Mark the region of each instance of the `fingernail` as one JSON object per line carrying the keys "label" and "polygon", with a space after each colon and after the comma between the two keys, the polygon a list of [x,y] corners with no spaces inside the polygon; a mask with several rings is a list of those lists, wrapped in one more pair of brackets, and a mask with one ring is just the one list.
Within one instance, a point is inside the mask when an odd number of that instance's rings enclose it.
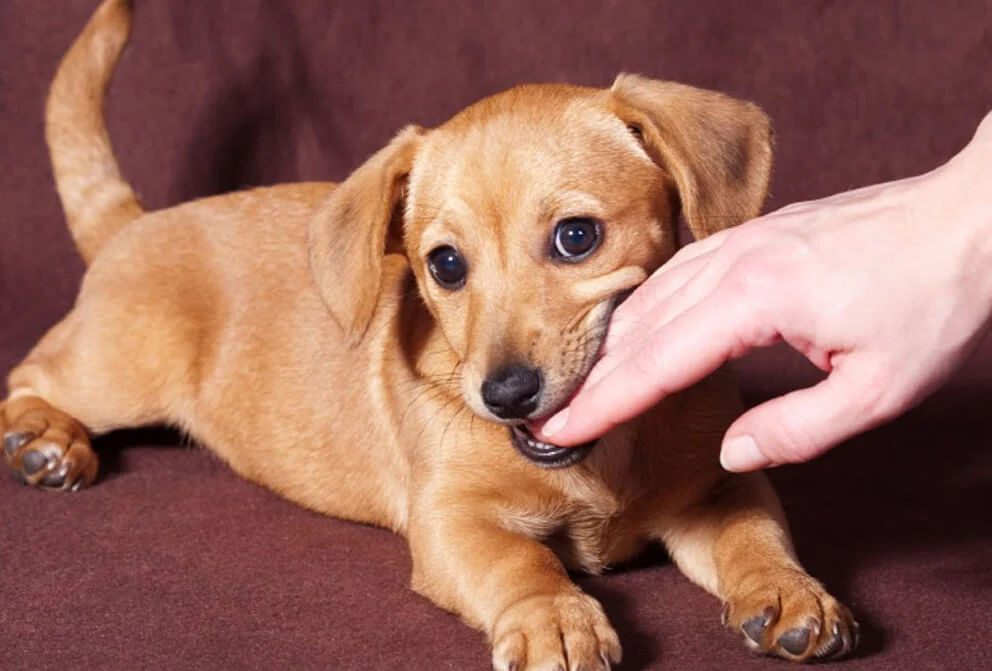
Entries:
{"label": "fingernail", "polygon": [[541,429],[541,432],[544,436],[549,438],[563,429],[567,422],[569,414],[569,409],[567,408],[550,418]]}
{"label": "fingernail", "polygon": [[747,435],[743,435],[730,439],[724,443],[720,457],[720,463],[725,470],[733,472],[745,472],[759,469],[769,465],[770,461],[760,450],[752,437]]}

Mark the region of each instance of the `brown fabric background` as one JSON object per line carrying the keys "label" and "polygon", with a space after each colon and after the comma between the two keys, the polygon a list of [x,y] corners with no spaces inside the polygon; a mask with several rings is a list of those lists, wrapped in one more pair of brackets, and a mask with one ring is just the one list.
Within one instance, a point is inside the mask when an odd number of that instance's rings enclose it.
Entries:
{"label": "brown fabric background", "polygon": [[[485,3],[291,0],[137,0],[136,28],[109,100],[109,126],[125,172],[152,208],[250,185],[307,179],[340,179],[405,123],[434,124],[483,95],[525,81],[558,81],[607,86],[618,70],[674,79],[756,100],[774,117],[778,134],[778,162],[771,207],[931,169],[961,148],[992,103],[992,2],[750,0],[733,4],[717,0],[618,2],[515,0]],[[135,432],[100,440],[104,477],[96,487],[73,496],[37,492],[0,477],[0,669],[284,669],[487,669],[489,659],[482,638],[407,589],[409,558],[404,542],[385,532],[316,516],[234,476],[202,451],[179,448],[169,432]],[[775,471],[804,563],[857,611],[865,629],[862,653],[844,669],[992,669],[992,498],[992,342],[988,342],[946,390],[911,414],[810,464]],[[0,374],[8,371],[71,304],[82,270],[63,224],[43,143],[42,112],[45,90],[59,58],[97,3],[93,0],[0,0]],[[718,624],[718,605],[656,555],[625,571],[580,582],[604,602],[625,643],[626,669],[772,669],[783,665],[750,655]],[[787,351],[776,349],[751,356],[738,366],[751,401],[814,379],[808,365]]]}

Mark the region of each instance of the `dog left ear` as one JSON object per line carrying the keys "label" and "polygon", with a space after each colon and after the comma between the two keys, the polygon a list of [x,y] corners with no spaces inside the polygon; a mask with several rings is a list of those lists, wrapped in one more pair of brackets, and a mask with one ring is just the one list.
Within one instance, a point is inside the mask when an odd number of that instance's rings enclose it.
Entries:
{"label": "dog left ear", "polygon": [[416,126],[407,126],[385,147],[372,156],[331,193],[309,225],[308,244],[310,270],[322,299],[337,322],[344,331],[349,345],[354,346],[362,340],[375,313],[382,287],[382,268],[391,222],[401,209],[406,181],[424,130]]}
{"label": "dog left ear", "polygon": [[770,120],[756,105],[718,93],[671,82],[657,81],[634,75],[619,75],[611,89],[614,112],[639,135],[653,160],[673,176],[688,226],[697,239],[738,224],[758,215],[767,195],[772,165],[772,132]]}

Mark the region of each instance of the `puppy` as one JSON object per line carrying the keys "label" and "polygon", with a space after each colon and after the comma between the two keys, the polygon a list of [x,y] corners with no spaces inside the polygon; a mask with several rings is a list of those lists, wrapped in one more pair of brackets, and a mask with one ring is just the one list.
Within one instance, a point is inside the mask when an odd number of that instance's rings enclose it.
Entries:
{"label": "puppy", "polygon": [[122,427],[166,422],[188,432],[243,475],[318,513],[384,526],[407,537],[413,555],[412,588],[488,635],[495,669],[604,669],[621,659],[621,645],[601,606],[569,580],[566,568],[593,572],[633,558],[646,543],[661,542],[687,577],[723,601],[725,622],[755,650],[798,661],[847,654],[857,643],[857,626],[849,612],[800,568],[776,497],[762,475],[728,475],[717,466],[721,436],[740,409],[731,377],[720,372],[592,444],[569,450],[540,442],[524,426],[559,409],[591,368],[618,300],[673,254],[680,211],[698,238],[755,216],[765,198],[772,161],[770,122],[757,107],[711,92],[625,74],[606,90],[558,85],[522,86],[478,102],[436,129],[406,128],[340,185],[312,183],[254,189],[146,213],[116,166],[102,118],[103,95],[130,28],[129,2],[105,0],[65,58],[54,80],[47,108],[47,139],[70,231],[89,267],[74,307],[8,376],[9,394],[0,409],[5,459],[29,485],[74,491],[93,482],[98,466],[89,438]]}

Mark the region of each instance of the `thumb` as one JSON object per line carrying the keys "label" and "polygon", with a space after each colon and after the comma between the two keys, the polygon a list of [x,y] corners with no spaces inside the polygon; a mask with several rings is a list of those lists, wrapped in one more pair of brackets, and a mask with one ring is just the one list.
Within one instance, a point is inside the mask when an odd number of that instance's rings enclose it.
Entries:
{"label": "thumb", "polygon": [[880,423],[880,419],[869,403],[863,401],[869,397],[862,389],[863,381],[850,379],[851,375],[846,369],[836,368],[828,377],[813,387],[792,392],[759,405],[743,414],[728,430],[723,443],[720,460],[725,470],[739,472],[756,470],[768,466],[808,461],[822,454],[842,442]]}

